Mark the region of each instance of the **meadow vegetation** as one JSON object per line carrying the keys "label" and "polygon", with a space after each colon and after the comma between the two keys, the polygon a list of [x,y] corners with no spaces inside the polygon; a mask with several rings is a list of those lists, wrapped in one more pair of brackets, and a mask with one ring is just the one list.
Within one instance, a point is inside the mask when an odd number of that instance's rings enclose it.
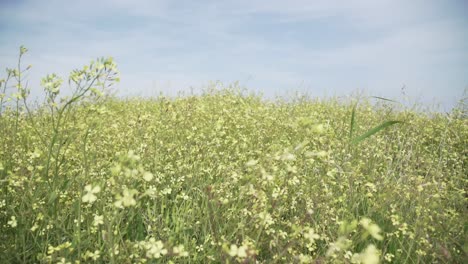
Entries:
{"label": "meadow vegetation", "polygon": [[[380,100],[376,105],[365,99],[344,101],[333,99],[321,100],[303,97],[288,101],[280,100],[268,101],[238,89],[209,89],[201,95],[142,99],[120,99],[107,95],[108,87],[119,79],[113,59],[100,59],[81,69],[72,72],[68,80],[72,92],[62,96],[62,79],[55,75],[46,76],[42,82],[46,96],[42,104],[31,108],[28,103],[29,90],[23,75],[30,67],[21,66],[21,59],[27,50],[21,47],[18,67],[9,70],[0,87],[0,257],[3,263],[368,263],[462,263],[467,261],[467,158],[468,122],[462,104],[449,113],[422,113],[409,109],[396,109],[393,102]],[[372,133],[365,134],[378,124],[385,124]]]}

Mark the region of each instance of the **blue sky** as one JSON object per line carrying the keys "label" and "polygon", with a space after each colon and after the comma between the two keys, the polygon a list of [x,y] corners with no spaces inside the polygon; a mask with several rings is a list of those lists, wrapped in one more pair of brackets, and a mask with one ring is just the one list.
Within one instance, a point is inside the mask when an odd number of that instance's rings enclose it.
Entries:
{"label": "blue sky", "polygon": [[65,77],[72,69],[77,68],[100,56],[113,56],[118,63],[122,80],[118,88],[121,95],[155,96],[161,93],[173,95],[180,91],[190,91],[190,86],[197,90],[217,79],[227,85],[236,81],[250,90],[263,93],[267,97],[303,92],[313,96],[346,96],[360,90],[372,95],[402,99],[401,87],[405,86],[405,94],[427,104],[440,103],[447,109],[454,105],[468,87],[468,1],[460,0],[355,0],[341,1],[271,0],[201,1],[136,0],[132,1],[114,0],[90,1],[34,0],[24,1],[0,0],[0,67],[14,66],[18,48],[22,44],[30,50],[24,62],[34,64],[29,79],[32,90],[39,89],[40,76],[55,72]]}

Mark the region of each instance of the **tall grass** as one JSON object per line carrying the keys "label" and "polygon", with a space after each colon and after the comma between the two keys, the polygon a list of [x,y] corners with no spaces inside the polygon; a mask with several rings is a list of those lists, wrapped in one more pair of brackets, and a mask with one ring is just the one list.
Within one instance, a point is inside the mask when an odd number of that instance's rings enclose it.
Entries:
{"label": "tall grass", "polygon": [[[105,96],[108,85],[118,80],[116,67],[111,59],[101,59],[73,73],[69,80],[74,92],[68,97],[61,97],[61,78],[51,74],[42,81],[47,96],[43,106],[31,110],[27,105],[28,88],[22,86],[22,81],[8,94],[11,84],[3,83],[0,129],[0,259],[5,263],[329,263],[463,263],[467,260],[466,151],[468,135],[467,122],[458,108],[449,114],[424,115],[410,110],[395,111],[390,107],[375,107],[364,99],[357,105],[330,100],[265,101],[254,95],[246,95],[235,89],[213,89],[199,96],[124,100]],[[9,79],[22,80],[18,73],[24,71],[8,70]]]}

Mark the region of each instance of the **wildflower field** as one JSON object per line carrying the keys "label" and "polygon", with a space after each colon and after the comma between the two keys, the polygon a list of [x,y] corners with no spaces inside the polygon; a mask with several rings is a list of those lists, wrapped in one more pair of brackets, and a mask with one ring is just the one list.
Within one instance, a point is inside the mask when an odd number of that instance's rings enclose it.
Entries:
{"label": "wildflower field", "polygon": [[[20,60],[27,50],[22,47],[17,68],[9,69],[0,87],[0,263],[418,263],[467,263],[467,169],[468,123],[465,110],[460,106],[448,114],[420,112],[400,107],[394,102],[376,99],[376,105],[368,99],[341,101],[334,99],[320,100],[302,97],[287,101],[279,99],[272,101],[234,89],[210,89],[200,95],[143,99],[120,99],[107,95],[108,86],[118,80],[116,67],[112,59],[100,59],[73,73],[64,81],[55,75],[48,75],[42,82],[46,96],[43,103],[30,107],[24,74],[30,67],[23,67]],[[62,95],[62,88],[71,86],[71,92]]]}

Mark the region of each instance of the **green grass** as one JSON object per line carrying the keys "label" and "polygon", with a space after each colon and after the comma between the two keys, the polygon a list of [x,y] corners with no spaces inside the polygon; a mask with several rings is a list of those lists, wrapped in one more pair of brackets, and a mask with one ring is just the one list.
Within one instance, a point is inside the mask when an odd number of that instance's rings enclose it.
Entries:
{"label": "green grass", "polygon": [[[118,99],[105,96],[109,73],[116,72],[111,60],[101,60],[74,75],[76,87],[72,95],[61,100],[58,79],[52,76],[44,81],[48,98],[42,106],[32,109],[26,107],[27,87],[16,88],[19,95],[11,97],[2,110],[0,119],[0,259],[5,263],[188,263],[464,263],[467,258],[467,157],[468,123],[460,108],[448,114],[424,114],[409,110],[396,110],[389,104],[374,106],[362,98],[359,105],[331,100],[300,99],[290,101],[266,101],[255,95],[247,95],[235,89],[210,89],[202,95],[172,98],[134,99]],[[13,79],[22,77],[12,73]]]}

